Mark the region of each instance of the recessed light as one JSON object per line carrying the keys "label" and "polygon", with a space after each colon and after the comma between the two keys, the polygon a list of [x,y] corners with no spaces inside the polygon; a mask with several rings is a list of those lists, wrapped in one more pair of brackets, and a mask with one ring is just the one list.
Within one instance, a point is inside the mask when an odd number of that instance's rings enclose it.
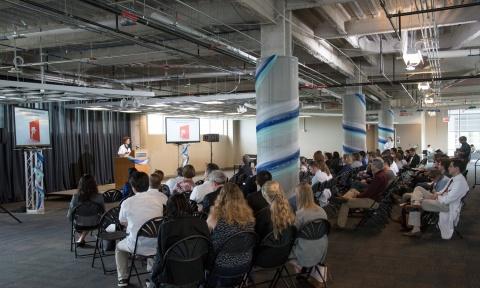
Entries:
{"label": "recessed light", "polygon": [[217,105],[224,104],[224,102],[218,101],[195,101],[195,102],[208,105]]}
{"label": "recessed light", "polygon": [[192,107],[182,107],[184,108],[179,108],[180,110],[189,111],[194,111],[199,109],[200,108]]}
{"label": "recessed light", "polygon": [[145,106],[154,107],[166,107],[170,106],[170,105],[162,103],[157,103],[153,104],[150,104]]}
{"label": "recessed light", "polygon": [[207,110],[209,111],[205,111],[203,112],[210,113],[220,113],[223,111],[217,110]]}

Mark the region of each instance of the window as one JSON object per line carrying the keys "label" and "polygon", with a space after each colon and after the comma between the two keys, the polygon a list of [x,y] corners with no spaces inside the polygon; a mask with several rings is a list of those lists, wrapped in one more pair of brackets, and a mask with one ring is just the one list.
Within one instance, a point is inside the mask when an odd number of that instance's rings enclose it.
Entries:
{"label": "window", "polygon": [[467,142],[474,145],[477,148],[480,144],[480,109],[467,109],[465,110],[460,109],[456,110],[449,110],[448,115],[449,115],[448,130],[448,155],[453,156],[456,149],[460,147],[458,140],[459,136],[463,136],[467,137]]}
{"label": "window", "polygon": [[147,114],[147,133],[150,135],[157,135],[164,134],[165,132],[165,128],[164,130],[165,124],[165,116],[161,114]]}
{"label": "window", "polygon": [[227,133],[227,126],[226,124],[227,120],[219,119],[200,119],[200,134],[215,134],[226,135]]}

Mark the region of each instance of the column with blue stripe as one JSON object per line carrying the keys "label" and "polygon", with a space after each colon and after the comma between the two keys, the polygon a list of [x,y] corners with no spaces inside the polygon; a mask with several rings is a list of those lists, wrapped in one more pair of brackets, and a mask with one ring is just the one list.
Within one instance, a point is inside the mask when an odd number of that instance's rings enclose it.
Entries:
{"label": "column with blue stripe", "polygon": [[366,151],[366,100],[365,96],[362,92],[361,87],[348,87],[345,95],[343,99],[343,121],[342,125],[344,134],[343,152],[347,154],[362,151]]}
{"label": "column with blue stripe", "polygon": [[299,145],[298,138],[299,124],[298,120],[299,112],[298,67],[298,61],[296,57],[274,55],[269,57],[262,58],[257,67],[255,84],[257,109],[256,121],[257,151],[257,172],[267,169],[272,175],[274,180],[279,181],[288,196],[293,195],[295,187],[298,183],[299,161]]}
{"label": "column with blue stripe", "polygon": [[391,108],[390,101],[382,101],[381,110],[379,114],[378,135],[378,147],[383,152],[385,143],[387,143],[389,136],[394,142],[394,113]]}

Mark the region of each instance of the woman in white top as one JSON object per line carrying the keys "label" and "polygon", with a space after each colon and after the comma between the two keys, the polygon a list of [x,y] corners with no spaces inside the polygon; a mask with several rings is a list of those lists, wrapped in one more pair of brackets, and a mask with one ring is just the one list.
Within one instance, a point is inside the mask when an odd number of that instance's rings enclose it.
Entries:
{"label": "woman in white top", "polygon": [[[311,172],[315,175],[312,179],[312,186],[319,182],[322,183],[329,180],[333,178],[333,177],[328,167],[325,162],[326,161],[315,161],[315,162],[311,164]],[[319,200],[321,208],[327,205],[328,205],[328,201],[331,196],[331,192],[330,189],[326,188],[327,189],[324,189],[322,194]]]}
{"label": "woman in white top", "polygon": [[131,148],[130,147],[131,141],[130,137],[124,137],[123,139],[123,143],[119,148],[117,153],[119,157],[127,157],[129,156],[131,152]]}

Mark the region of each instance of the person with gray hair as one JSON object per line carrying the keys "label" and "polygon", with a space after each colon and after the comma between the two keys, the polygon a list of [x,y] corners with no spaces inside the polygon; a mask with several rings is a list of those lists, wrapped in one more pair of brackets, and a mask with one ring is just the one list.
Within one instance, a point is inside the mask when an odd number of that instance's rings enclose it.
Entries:
{"label": "person with gray hair", "polygon": [[219,166],[217,164],[213,163],[209,163],[206,165],[205,172],[205,181],[201,184],[194,187],[190,196],[190,200],[200,204],[203,200],[204,196],[211,192],[215,191],[215,187],[213,181],[210,180],[210,176],[214,171],[219,170]]}
{"label": "person with gray hair", "polygon": [[[199,205],[199,210],[200,210],[207,213],[208,215],[210,207],[213,206],[216,199],[220,191],[228,179],[224,172],[220,170],[216,170],[209,174],[209,179],[213,184],[213,190],[210,192],[204,195],[202,203],[202,205]],[[201,202],[196,202],[199,203]]]}
{"label": "person with gray hair", "polygon": [[349,209],[364,208],[378,208],[378,202],[381,201],[383,194],[387,187],[388,183],[387,177],[384,170],[384,164],[382,159],[376,158],[371,161],[371,167],[374,177],[363,193],[355,189],[351,189],[340,199],[344,202],[339,210],[337,222],[339,227],[344,228],[346,225],[348,218]]}

